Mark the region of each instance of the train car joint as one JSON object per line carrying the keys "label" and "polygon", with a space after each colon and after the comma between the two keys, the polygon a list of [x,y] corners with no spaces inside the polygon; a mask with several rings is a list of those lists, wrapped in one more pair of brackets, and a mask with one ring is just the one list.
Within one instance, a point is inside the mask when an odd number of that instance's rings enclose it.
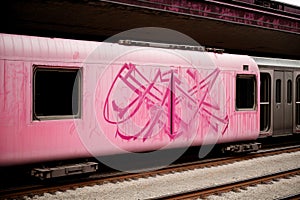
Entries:
{"label": "train car joint", "polygon": [[233,144],[226,146],[222,148],[222,153],[240,153],[253,152],[258,151],[261,147],[261,143],[247,143],[243,144]]}
{"label": "train car joint", "polygon": [[69,176],[72,175],[89,173],[94,172],[98,170],[98,163],[94,162],[83,162],[85,163],[80,163],[60,166],[48,168],[35,168],[31,170],[31,175],[38,178],[42,180],[47,179],[65,176]]}

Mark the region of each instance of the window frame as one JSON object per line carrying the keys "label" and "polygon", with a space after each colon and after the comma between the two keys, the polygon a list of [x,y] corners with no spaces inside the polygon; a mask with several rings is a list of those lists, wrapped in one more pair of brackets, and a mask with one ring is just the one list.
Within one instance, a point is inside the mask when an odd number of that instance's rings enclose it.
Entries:
{"label": "window frame", "polygon": [[[255,74],[237,74],[235,78],[235,110],[238,111],[257,111],[257,94],[258,90],[257,85],[257,75]],[[238,78],[250,79],[254,79],[253,80],[254,87],[253,85],[254,92],[253,90],[254,96],[253,103],[253,107],[249,108],[239,108],[237,105],[237,82]]]}
{"label": "window frame", "polygon": [[[272,78],[270,73],[268,72],[260,72],[260,131],[263,132],[267,132],[270,130],[271,126],[271,114],[272,102],[272,98],[271,93],[272,95],[272,88],[271,90],[272,84]],[[267,111],[263,114],[267,114],[263,116],[262,117],[262,112],[265,112],[263,111]],[[262,87],[264,86],[264,90],[262,90]],[[262,128],[262,122],[264,122],[263,126]],[[262,82],[262,78],[264,78],[263,80]],[[263,95],[262,93],[263,91]]]}
{"label": "window frame", "polygon": [[[76,119],[80,119],[82,116],[82,70],[80,67],[70,66],[57,66],[37,65],[33,65],[32,84],[32,113],[31,118],[32,116],[32,121],[36,121],[57,120]],[[46,71],[50,71],[77,72],[76,76],[75,81],[77,81],[78,87],[78,92],[77,90],[78,96],[77,108],[77,112],[78,113],[69,115],[70,114],[62,115],[40,115],[36,113],[36,102],[35,104],[36,96],[36,74],[39,70]],[[72,113],[74,108],[72,103]],[[73,97],[73,92],[72,94],[72,99]]]}

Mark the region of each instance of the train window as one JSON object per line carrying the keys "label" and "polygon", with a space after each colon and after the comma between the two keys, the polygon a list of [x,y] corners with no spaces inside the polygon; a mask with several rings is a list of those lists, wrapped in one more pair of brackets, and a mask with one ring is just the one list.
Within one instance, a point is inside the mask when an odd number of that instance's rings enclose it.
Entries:
{"label": "train window", "polygon": [[268,131],[270,127],[270,117],[271,105],[270,101],[271,97],[271,77],[269,73],[261,73],[260,78],[261,82],[260,89],[260,128],[261,131]]}
{"label": "train window", "polygon": [[276,103],[281,103],[281,81],[282,80],[278,79],[276,81]]}
{"label": "train window", "polygon": [[79,69],[48,68],[38,66],[34,68],[33,89],[33,120],[53,119],[80,118],[80,105],[81,99],[80,95],[81,87],[81,74]]}
{"label": "train window", "polygon": [[238,75],[236,79],[236,107],[238,110],[243,109],[255,109],[256,99],[256,79],[254,75]]}
{"label": "train window", "polygon": [[296,125],[299,126],[300,126],[300,75],[299,75],[296,80]]}
{"label": "train window", "polygon": [[287,103],[291,104],[292,102],[292,81],[290,80],[288,80],[287,85]]}

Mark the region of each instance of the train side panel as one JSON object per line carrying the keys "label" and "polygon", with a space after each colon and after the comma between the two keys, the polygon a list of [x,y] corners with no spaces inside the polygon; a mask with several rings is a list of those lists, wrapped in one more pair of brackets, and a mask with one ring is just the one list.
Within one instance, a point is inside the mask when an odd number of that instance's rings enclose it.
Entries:
{"label": "train side panel", "polygon": [[300,111],[299,102],[300,86],[299,82],[300,64],[299,60],[293,60],[272,58],[254,57],[260,69],[261,77],[261,88],[263,96],[261,98],[261,122],[260,133],[261,137],[268,136],[281,136],[299,133],[299,121]]}
{"label": "train side panel", "polygon": [[[192,51],[129,46],[123,46],[118,44],[96,43],[57,39],[51,39],[23,36],[0,35],[2,41],[0,75],[0,120],[0,165],[20,164],[45,161],[143,151],[206,144],[231,142],[256,139],[259,133],[259,75],[257,66],[250,57],[243,56]],[[94,49],[99,45],[98,51]]]}
{"label": "train side panel", "polygon": [[[81,141],[77,133],[73,119],[61,119],[43,120],[34,118],[34,70],[37,66],[41,66],[50,68],[82,68],[82,62],[86,57],[97,45],[92,42],[87,42],[66,40],[50,38],[43,38],[24,36],[1,34],[0,41],[1,42],[0,49],[0,121],[0,165],[7,165],[22,164],[62,159],[68,159],[91,156],[81,143]],[[53,80],[46,85],[52,85],[57,80]],[[60,99],[59,94],[56,99]]]}
{"label": "train side panel", "polygon": [[[1,61],[1,76],[3,77],[0,90],[1,95],[0,126],[1,133],[0,136],[0,140],[1,164],[13,164],[33,162],[38,162],[48,160],[52,160],[83,157],[89,155],[87,151],[83,147],[78,136],[73,119],[63,120],[33,120],[32,116],[33,98],[32,83],[33,85],[33,64],[46,65],[53,65],[53,63],[37,62],[33,63],[21,61],[6,61]],[[55,63],[55,66],[63,66],[67,67],[65,63]]]}
{"label": "train side panel", "polygon": [[[134,57],[143,58],[142,62],[137,61],[127,62],[129,58],[124,59],[118,67],[109,67],[105,73],[105,78],[98,85],[97,97],[105,94],[105,97],[96,102],[97,119],[109,141],[121,149],[132,151],[150,150],[182,146],[221,143],[257,139],[259,132],[259,72],[256,64],[251,58],[244,56],[208,53],[210,61],[208,65],[201,63],[201,59],[192,59],[192,65],[172,56],[167,60],[169,52],[165,55],[158,50],[152,50],[152,58],[146,53],[139,52],[139,56],[135,55]],[[163,61],[164,66],[146,64],[155,60]],[[195,58],[201,58],[201,53],[194,53]],[[93,134],[96,141],[101,141],[100,137],[96,140],[97,134]],[[162,75],[156,80],[157,75]],[[193,52],[189,52],[190,57]],[[238,97],[238,103],[235,102]]]}
{"label": "train side panel", "polygon": [[[226,55],[226,54],[219,58],[217,65],[222,66],[222,76],[224,87],[226,91],[226,102],[224,107],[226,107],[228,119],[228,126],[227,131],[223,133],[221,143],[237,141],[241,141],[254,140],[258,137],[259,124],[259,120],[260,104],[259,106],[260,92],[259,83],[260,77],[256,63],[253,60],[246,56]],[[219,85],[219,89],[223,87]]]}

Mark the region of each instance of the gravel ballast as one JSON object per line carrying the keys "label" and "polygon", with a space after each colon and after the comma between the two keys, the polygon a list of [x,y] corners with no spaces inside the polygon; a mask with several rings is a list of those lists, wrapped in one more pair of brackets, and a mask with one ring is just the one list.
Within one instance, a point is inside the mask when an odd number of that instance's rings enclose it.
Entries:
{"label": "gravel ballast", "polygon": [[[300,167],[300,152],[293,153],[286,153],[278,155],[248,160],[234,163],[222,166],[201,169],[197,169],[154,177],[140,179],[116,183],[110,183],[89,187],[85,187],[74,190],[70,190],[63,192],[58,192],[54,194],[44,194],[44,196],[36,196],[28,199],[97,199],[147,199],[194,189],[207,187],[245,179],[253,177],[296,168]],[[293,193],[296,188],[300,188],[300,178],[299,176],[286,180],[284,179],[269,185],[258,185],[257,188],[264,188],[267,191],[272,191],[271,199],[277,195],[282,196]],[[242,195],[243,194],[246,196],[238,197],[228,197],[223,195],[221,196],[212,196],[209,198],[216,199],[214,198],[228,199],[237,198],[235,199],[246,198],[253,199],[253,196],[256,192],[255,188],[250,187],[249,189],[236,194]],[[268,194],[269,192],[265,192],[261,189],[262,192],[259,195],[260,199],[264,199],[269,198]],[[292,185],[288,182],[293,180]],[[279,183],[284,183],[285,187]],[[282,190],[286,192],[281,194]],[[266,195],[266,198],[263,195]]]}
{"label": "gravel ballast", "polygon": [[300,176],[298,176],[288,179],[281,179],[277,182],[273,182],[270,184],[262,184],[252,187],[247,187],[246,190],[241,190],[238,192],[231,192],[225,193],[219,196],[214,195],[207,198],[209,200],[241,200],[239,199],[248,200],[268,200],[277,199],[281,197],[287,197],[290,195],[298,194],[299,193],[300,183]]}

